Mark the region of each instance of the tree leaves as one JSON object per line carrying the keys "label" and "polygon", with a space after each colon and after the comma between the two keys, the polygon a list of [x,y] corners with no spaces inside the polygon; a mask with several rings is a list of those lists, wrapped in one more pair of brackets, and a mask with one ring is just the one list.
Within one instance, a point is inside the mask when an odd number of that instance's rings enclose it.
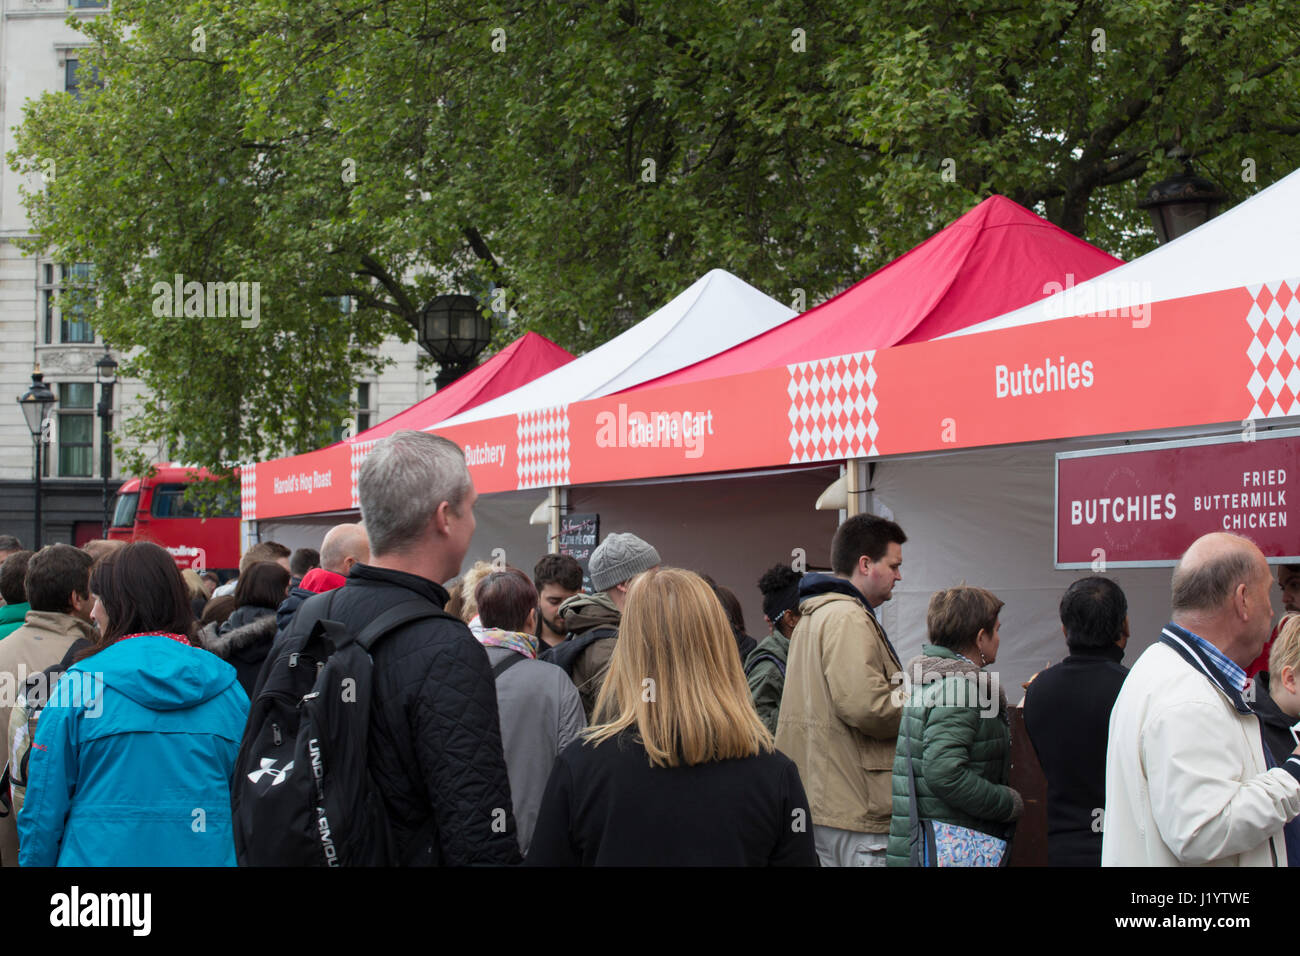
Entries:
{"label": "tree leaves", "polygon": [[[212,464],[304,451],[326,442],[345,412],[342,394],[371,367],[385,335],[413,335],[404,317],[441,292],[504,287],[511,320],[497,328],[497,345],[531,327],[576,350],[591,348],[651,312],[711,267],[724,267],[786,302],[799,287],[812,305],[897,256],[992,192],[1002,192],[1107,249],[1130,258],[1155,243],[1135,200],[1150,184],[1182,168],[1167,155],[1177,143],[1238,201],[1297,166],[1297,45],[1293,0],[1216,5],[1157,0],[973,0],[955,10],[949,0],[683,1],[671,5],[469,2],[412,3],[365,0],[122,0],[83,28],[96,45],[83,57],[107,84],[79,100],[54,92],[28,104],[10,164],[29,178],[25,198],[40,244],[62,261],[93,261],[101,288],[91,321],[129,360],[156,397],[127,430],[139,440],[169,442],[178,458]],[[228,317],[176,318],[153,315],[153,282],[258,282],[262,309],[256,329]],[[1255,160],[1259,182],[1240,181],[1243,157]],[[36,179],[45,158],[57,161],[54,182]],[[360,308],[344,316],[335,299],[352,295]]]}

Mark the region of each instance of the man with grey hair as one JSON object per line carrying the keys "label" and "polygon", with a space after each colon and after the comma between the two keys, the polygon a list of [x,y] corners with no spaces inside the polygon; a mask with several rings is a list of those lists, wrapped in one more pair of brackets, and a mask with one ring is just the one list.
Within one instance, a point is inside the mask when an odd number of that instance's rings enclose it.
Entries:
{"label": "man with grey hair", "polygon": [[373,645],[368,770],[386,807],[397,863],[408,865],[512,864],[520,860],[501,738],[494,678],[487,654],[463,622],[442,611],[449,596],[442,583],[457,575],[473,536],[475,492],[461,448],[434,434],[405,430],[386,437],[366,457],[359,475],[360,509],[369,541],[370,561],[351,564],[345,586],[304,600],[292,624],[295,633],[322,618],[340,622],[355,636],[391,608],[415,616],[395,626]]}
{"label": "man with grey hair", "polygon": [[568,638],[543,654],[542,659],[561,667],[569,674],[579,692],[588,721],[592,718],[596,698],[603,683],[613,652],[630,581],[636,575],[659,566],[662,561],[656,549],[633,533],[610,533],[590,555],[589,568],[594,594],[578,594],[566,600],[559,608],[559,616],[568,629]]}
{"label": "man with grey hair", "polygon": [[1254,693],[1244,669],[1257,657],[1271,630],[1273,611],[1270,594],[1274,581],[1263,553],[1250,541],[1234,534],[1216,533],[1199,537],[1183,555],[1172,575],[1172,619],[1157,642],[1143,653],[1127,676],[1111,713],[1107,754],[1102,866],[1288,865],[1283,828],[1300,814],[1300,746],[1290,754],[1270,754],[1264,746],[1258,719],[1249,705]]}

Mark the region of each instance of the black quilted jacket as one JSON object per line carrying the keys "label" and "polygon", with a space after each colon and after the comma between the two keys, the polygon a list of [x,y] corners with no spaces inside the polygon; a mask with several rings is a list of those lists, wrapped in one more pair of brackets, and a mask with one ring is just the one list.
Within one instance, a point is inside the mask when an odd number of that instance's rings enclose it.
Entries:
{"label": "black quilted jacket", "polygon": [[[387,805],[399,859],[415,865],[511,864],[520,862],[509,787],[500,734],[495,684],[486,652],[461,622],[442,618],[405,624],[382,639],[373,650],[373,706],[369,742],[371,771]],[[383,611],[418,594],[442,608],[450,595],[438,583],[407,573],[358,564],[353,566],[347,584],[335,592],[329,615],[357,634]],[[422,830],[428,835],[417,848],[412,843]]]}

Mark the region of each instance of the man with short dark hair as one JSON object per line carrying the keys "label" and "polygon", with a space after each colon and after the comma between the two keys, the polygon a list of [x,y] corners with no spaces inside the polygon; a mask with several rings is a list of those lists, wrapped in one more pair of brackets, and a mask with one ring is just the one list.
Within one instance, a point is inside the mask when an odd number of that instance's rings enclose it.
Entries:
{"label": "man with short dark hair", "polygon": [[[285,546],[275,541],[257,542],[241,556],[238,569],[241,576],[253,563],[264,562],[277,562],[292,574],[290,567],[291,550]],[[238,584],[238,576],[215,589],[212,597],[219,597],[228,594],[233,594]]]}
{"label": "man with short dark hair", "polygon": [[1023,706],[1026,730],[1047,780],[1048,859],[1050,866],[1101,866],[1102,816],[1105,804],[1106,754],[1110,713],[1129,669],[1120,664],[1129,635],[1126,595],[1117,583],[1103,576],[1090,576],[1073,582],[1060,600],[1060,620],[1070,656],[1036,675],[1028,688]]}
{"label": "man with short dark hair", "polygon": [[321,555],[315,549],[303,547],[293,551],[289,559],[290,581],[290,586],[295,587],[299,584],[304,576],[310,571],[321,566]]}
{"label": "man with short dark hair", "polygon": [[1246,669],[1247,676],[1253,679],[1262,672],[1266,683],[1271,649],[1288,614],[1300,613],[1300,564],[1278,565],[1277,575],[1283,606],[1283,613],[1260,654]]}
{"label": "man with short dark hair", "polygon": [[9,556],[14,553],[25,550],[18,538],[12,535],[5,534],[0,536],[0,564]]}
{"label": "man with short dark hair", "polygon": [[561,643],[567,635],[567,626],[558,613],[565,600],[582,593],[583,573],[580,563],[570,555],[558,554],[546,554],[536,563],[533,574],[533,581],[539,596],[539,626],[537,635],[542,643],[541,651]]}
{"label": "man with short dark hair", "polygon": [[808,795],[818,856],[824,866],[884,866],[892,813],[892,776],[895,743],[902,712],[901,663],[874,611],[891,597],[894,585],[901,580],[902,546],[907,537],[895,522],[866,513],[849,518],[837,530],[832,542],[832,574],[806,573],[799,585],[801,620],[792,635],[775,746],[795,762]]}
{"label": "man with short dark hair", "polygon": [[1258,719],[1246,699],[1248,683],[1244,668],[1257,657],[1272,627],[1271,591],[1275,580],[1258,546],[1241,536],[1220,532],[1198,538],[1181,557],[1172,578],[1172,618],[1159,639],[1140,656],[1124,682],[1111,714],[1108,739],[1102,866],[1287,866],[1284,826],[1300,814],[1300,747],[1290,754],[1274,754],[1278,767],[1267,760]]}
{"label": "man with short dark hair", "polygon": [[[13,554],[24,550],[19,539],[12,535],[5,534],[0,536],[0,565]],[[4,605],[4,599],[0,596],[0,606]]]}
{"label": "man with short dark hair", "polygon": [[0,605],[0,639],[6,637],[23,624],[30,605],[26,599],[25,578],[30,559],[35,553],[31,551],[19,551],[12,553],[0,563],[0,595],[3,599],[3,605]]}
{"label": "man with short dark hair", "polygon": [[[24,589],[31,608],[26,614],[25,623],[0,643],[0,688],[20,689],[27,678],[61,662],[73,643],[80,639],[94,640],[97,632],[90,619],[94,602],[88,586],[93,558],[83,550],[67,544],[55,544],[43,548],[30,557],[24,582]],[[11,813],[0,821],[0,864],[15,867],[18,863],[17,830]],[[6,733],[0,736],[0,767],[8,764],[10,742]],[[7,728],[9,711],[15,701],[9,700],[2,723]]]}

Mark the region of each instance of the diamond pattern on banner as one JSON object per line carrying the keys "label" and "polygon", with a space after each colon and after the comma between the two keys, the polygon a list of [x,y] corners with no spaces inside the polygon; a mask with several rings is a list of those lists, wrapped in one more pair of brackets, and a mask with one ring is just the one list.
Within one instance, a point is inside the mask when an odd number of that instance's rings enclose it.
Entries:
{"label": "diamond pattern on banner", "polygon": [[878,376],[872,364],[875,350],[786,366],[790,376],[787,392],[791,400],[789,415],[791,426],[789,441],[792,449],[790,463],[797,463],[874,456],[879,454],[874,441],[880,430],[873,416],[879,404],[873,389]]}
{"label": "diamond pattern on banner", "polygon": [[241,515],[243,521],[256,520],[256,464],[240,467],[240,479]]}
{"label": "diamond pattern on banner", "polygon": [[1300,414],[1300,372],[1297,365],[1300,355],[1300,281],[1298,277],[1246,287],[1254,300],[1245,320],[1252,330],[1252,338],[1246,352],[1254,368],[1246,386],[1254,404],[1249,414],[1250,418],[1274,418]]}
{"label": "diamond pattern on banner", "polygon": [[570,454],[568,404],[517,414],[517,489],[569,484]]}
{"label": "diamond pattern on banner", "polygon": [[359,474],[362,464],[369,453],[378,442],[378,439],[362,442],[355,442],[350,445],[350,482],[351,508],[360,508],[359,493]]}

